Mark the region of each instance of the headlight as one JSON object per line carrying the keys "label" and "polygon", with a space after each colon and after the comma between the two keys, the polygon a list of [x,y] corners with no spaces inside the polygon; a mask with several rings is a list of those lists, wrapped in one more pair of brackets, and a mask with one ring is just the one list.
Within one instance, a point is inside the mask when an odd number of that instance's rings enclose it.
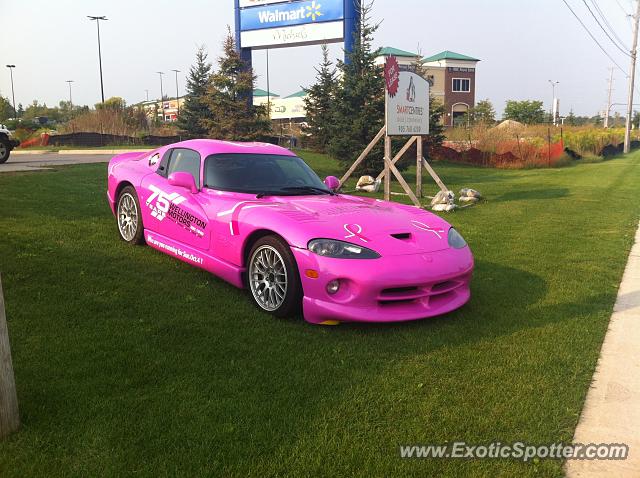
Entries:
{"label": "headlight", "polygon": [[372,250],[343,241],[328,239],[314,239],[309,242],[308,249],[318,255],[326,257],[352,259],[375,259],[381,257],[378,253]]}
{"label": "headlight", "polygon": [[467,244],[464,238],[463,238],[453,227],[449,229],[448,236],[448,242],[449,246],[456,249],[460,249],[464,248]]}

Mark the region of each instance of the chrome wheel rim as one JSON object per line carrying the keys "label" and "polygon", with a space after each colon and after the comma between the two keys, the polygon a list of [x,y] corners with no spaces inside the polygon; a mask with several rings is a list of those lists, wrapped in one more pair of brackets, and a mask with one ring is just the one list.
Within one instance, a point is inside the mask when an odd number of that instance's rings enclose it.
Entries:
{"label": "chrome wheel rim", "polygon": [[287,273],[284,261],[282,257],[274,247],[265,245],[258,248],[253,254],[250,261],[249,272],[249,278],[250,288],[254,298],[261,308],[267,311],[275,311],[282,305],[285,299],[288,286]]}
{"label": "chrome wheel rim", "polygon": [[119,199],[117,212],[118,214],[118,225],[120,233],[123,239],[130,242],[134,237],[137,231],[138,223],[138,212],[135,200],[130,193],[125,193]]}

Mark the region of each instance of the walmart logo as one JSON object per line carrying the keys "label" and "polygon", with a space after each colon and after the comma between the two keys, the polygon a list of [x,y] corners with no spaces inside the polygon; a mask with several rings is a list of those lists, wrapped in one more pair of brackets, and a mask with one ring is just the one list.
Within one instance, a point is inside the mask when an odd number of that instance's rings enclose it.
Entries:
{"label": "walmart logo", "polygon": [[269,11],[262,11],[258,13],[258,16],[261,24],[277,23],[284,22],[291,22],[309,18],[313,21],[323,15],[321,9],[322,5],[314,0],[308,5],[293,9],[277,9]]}
{"label": "walmart logo", "polygon": [[321,16],[322,16],[321,9],[321,4],[317,4],[315,0],[314,0],[311,6],[306,6],[307,12],[306,17],[311,17],[313,22],[317,20],[315,19]]}
{"label": "walmart logo", "polygon": [[344,0],[297,0],[287,3],[281,3],[277,4],[242,8],[240,12],[241,18],[241,27],[242,31],[294,26],[315,23],[339,21],[344,19]]}

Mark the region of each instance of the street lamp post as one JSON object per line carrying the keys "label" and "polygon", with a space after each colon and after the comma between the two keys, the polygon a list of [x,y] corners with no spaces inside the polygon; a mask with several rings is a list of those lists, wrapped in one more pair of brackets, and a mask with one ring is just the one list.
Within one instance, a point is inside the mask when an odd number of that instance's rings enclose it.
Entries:
{"label": "street lamp post", "polygon": [[164,74],[164,72],[158,71],[157,73],[159,74],[160,80],[160,91],[161,95],[160,98],[162,114],[162,120],[164,123],[165,119],[164,98],[163,89],[163,81],[162,77]]}
{"label": "street lamp post", "polygon": [[71,112],[73,110],[72,95],[72,91],[71,84],[75,81],[73,80],[66,80],[69,86],[69,98],[70,108]]}
{"label": "street lamp post", "polygon": [[11,81],[12,97],[14,113],[14,118],[17,119],[17,112],[15,104],[15,96],[14,89],[13,76],[12,72],[16,65],[12,64],[7,64],[6,67],[9,68],[10,72]]}
{"label": "street lamp post", "polygon": [[87,16],[92,21],[96,21],[97,29],[98,46],[99,60],[100,82],[101,86],[101,97],[103,105],[105,101],[104,95],[103,78],[101,55],[101,51],[100,30],[99,25],[101,20],[105,21],[109,20],[104,16]]}
{"label": "street lamp post", "polygon": [[180,113],[179,97],[178,82],[178,74],[181,70],[173,69],[171,71],[175,72],[176,93],[177,117],[178,117]]}
{"label": "street lamp post", "polygon": [[556,119],[555,105],[556,101],[555,88],[558,83],[559,85],[559,81],[548,80],[552,87],[552,98],[551,111],[552,121],[554,125],[555,126],[557,122]]}

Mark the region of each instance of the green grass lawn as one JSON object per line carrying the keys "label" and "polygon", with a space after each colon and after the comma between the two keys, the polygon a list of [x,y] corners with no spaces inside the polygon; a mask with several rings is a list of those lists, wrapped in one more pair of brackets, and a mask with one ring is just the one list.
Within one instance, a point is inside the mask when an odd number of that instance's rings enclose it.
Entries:
{"label": "green grass lawn", "polygon": [[[279,320],[258,311],[243,291],[147,247],[129,247],[120,240],[105,198],[106,164],[65,167],[52,171],[0,175],[0,259],[23,428],[0,446],[0,476],[254,476],[561,476],[562,462],[523,463],[506,460],[400,460],[399,445],[458,441],[547,443],[571,440],[596,362],[639,215],[640,153],[627,158],[550,170],[495,170],[435,163],[436,168],[449,188],[475,187],[488,198],[485,203],[445,216],[464,234],[474,252],[477,263],[470,304],[447,316],[407,324],[314,326],[299,320]],[[304,154],[321,175],[342,172],[334,163],[318,155]]]}

